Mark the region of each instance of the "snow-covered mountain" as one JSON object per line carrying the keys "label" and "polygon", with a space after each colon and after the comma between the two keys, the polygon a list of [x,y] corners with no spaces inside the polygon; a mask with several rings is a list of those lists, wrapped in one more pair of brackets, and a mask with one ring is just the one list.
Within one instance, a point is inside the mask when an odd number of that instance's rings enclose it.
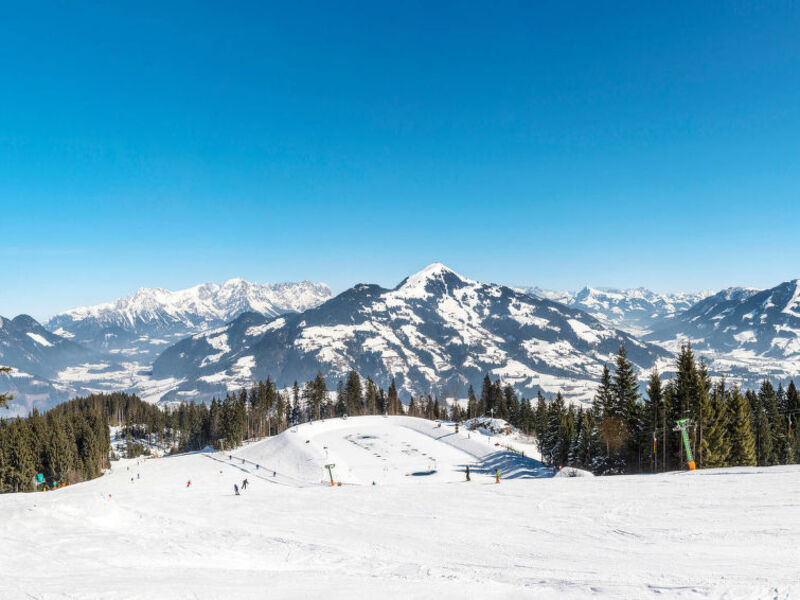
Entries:
{"label": "snow-covered mountain", "polygon": [[57,377],[59,370],[69,365],[89,360],[92,354],[87,348],[48,331],[29,315],[20,315],[10,320],[0,316],[0,365],[13,367],[11,374],[0,376],[0,392],[11,392],[16,399],[11,406],[15,413],[25,413],[34,405],[48,406],[53,403],[65,400],[68,396],[67,391],[49,380]]}
{"label": "snow-covered mountain", "polygon": [[64,366],[89,358],[92,354],[88,349],[68,339],[48,331],[29,315],[20,315],[10,320],[0,316],[0,364],[45,377],[53,377]]}
{"label": "snow-covered mountain", "polygon": [[580,310],[518,292],[512,288],[469,280],[437,262],[388,290],[375,285],[359,284],[314,309],[273,319],[254,313],[245,313],[226,326],[188,338],[165,350],[152,365],[154,378],[183,380],[165,400],[182,400],[234,388],[269,375],[281,386],[312,378],[319,370],[332,382],[353,368],[386,387],[393,376],[406,395],[425,393],[437,388],[457,397],[471,384],[478,386],[485,373],[498,376],[526,394],[561,391],[576,399],[589,399],[594,392],[603,364],[609,361],[623,342],[633,363],[646,369],[668,353],[660,347],[642,342],[625,333],[608,327]]}
{"label": "snow-covered mountain", "polygon": [[232,279],[221,284],[206,283],[182,290],[172,291],[159,288],[142,288],[133,294],[108,303],[73,309],[57,315],[48,321],[47,326],[51,331],[98,350],[141,360],[151,359],[167,346],[186,336],[220,326],[245,312],[255,312],[271,317],[290,312],[298,312],[318,305],[332,296],[330,290],[325,284],[306,281],[297,283],[259,284],[239,279]]}
{"label": "snow-covered mountain", "polygon": [[627,289],[597,288],[587,286],[576,292],[548,290],[536,287],[523,288],[524,292],[535,297],[547,299],[580,309],[587,312],[608,326],[620,329],[636,335],[642,335],[649,332],[664,320],[671,318],[711,295],[713,292],[681,293],[662,294],[643,288]]}
{"label": "snow-covered mountain", "polygon": [[684,341],[691,341],[697,352],[707,360],[716,372],[731,374],[748,382],[767,376],[783,379],[800,375],[800,280],[795,279],[766,290],[747,288],[729,288],[705,299],[683,312],[657,326],[646,338],[673,349]]}

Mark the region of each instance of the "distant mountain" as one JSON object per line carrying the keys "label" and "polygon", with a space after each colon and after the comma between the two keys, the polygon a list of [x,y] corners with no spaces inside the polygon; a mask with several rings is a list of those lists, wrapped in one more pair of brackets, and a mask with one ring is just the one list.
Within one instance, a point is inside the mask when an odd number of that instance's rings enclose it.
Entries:
{"label": "distant mountain", "polygon": [[232,279],[222,284],[206,283],[182,290],[171,291],[160,288],[142,288],[135,293],[112,302],[92,306],[73,309],[55,316],[46,323],[49,330],[99,351],[108,352],[130,360],[149,362],[163,349],[183,337],[219,326],[246,312],[256,312],[270,318],[288,312],[298,312],[318,305],[331,297],[330,289],[324,284],[305,281],[298,283],[258,284],[239,279]]}
{"label": "distant mountain", "polygon": [[462,398],[470,384],[478,388],[485,372],[502,379],[528,395],[561,391],[570,399],[589,400],[594,393],[603,362],[610,362],[622,342],[640,371],[657,364],[668,373],[675,350],[690,340],[698,356],[708,363],[714,375],[725,375],[733,382],[752,387],[765,377],[783,381],[800,375],[800,280],[789,281],[767,290],[733,288],[714,294],[657,294],[644,289],[622,290],[588,287],[574,293],[528,288],[523,290],[469,280],[437,262],[390,289],[362,283],[331,299],[327,286],[310,282],[260,285],[240,280],[201,285],[175,292],[146,288],[114,302],[66,311],[43,326],[30,317],[0,318],[0,364],[15,367],[11,376],[0,376],[0,390],[15,393],[14,411],[48,407],[76,394],[130,390],[150,401],[205,400],[269,375],[281,386],[312,378],[319,369],[332,387],[351,367],[386,387],[394,376],[404,396],[435,391]]}
{"label": "distant mountain", "polygon": [[701,356],[705,357],[716,372],[733,374],[752,384],[765,376],[783,379],[800,375],[800,280],[792,280],[766,290],[747,288],[729,288],[705,299],[654,329],[646,338],[674,349],[682,342],[690,341]]}
{"label": "distant mountain", "polygon": [[28,315],[20,315],[11,320],[0,316],[0,364],[13,367],[20,370],[47,378],[55,377],[62,368],[77,362],[88,360],[93,354],[87,348],[70,340],[49,331]]}
{"label": "distant mountain", "polygon": [[316,308],[272,319],[255,313],[245,313],[226,326],[188,338],[165,350],[153,364],[153,378],[182,381],[164,400],[183,400],[235,388],[270,374],[281,386],[312,378],[319,369],[332,383],[353,368],[386,387],[394,376],[405,395],[425,393],[437,388],[460,397],[470,383],[478,389],[484,373],[490,373],[529,395],[540,389],[549,394],[561,391],[574,398],[587,400],[593,395],[603,364],[610,361],[623,342],[632,361],[644,370],[669,354],[663,348],[639,341],[623,332],[609,328],[580,310],[524,294],[505,286],[479,283],[463,277],[438,262],[433,264],[389,290],[375,285],[357,285]]}
{"label": "distant mountain", "polygon": [[93,354],[89,349],[48,331],[29,315],[20,315],[11,320],[0,316],[0,365],[13,367],[11,375],[0,376],[0,392],[11,392],[16,398],[10,406],[13,414],[23,414],[35,406],[48,407],[53,404],[67,399],[69,394],[66,389],[53,383],[51,379],[57,378],[59,371],[70,365],[90,360]]}
{"label": "distant mountain", "polygon": [[661,294],[642,288],[631,289],[595,288],[587,286],[577,292],[545,290],[537,287],[523,288],[524,292],[535,297],[544,298],[584,310],[608,326],[621,329],[635,335],[641,335],[649,332],[664,320],[671,318],[711,295],[711,292]]}

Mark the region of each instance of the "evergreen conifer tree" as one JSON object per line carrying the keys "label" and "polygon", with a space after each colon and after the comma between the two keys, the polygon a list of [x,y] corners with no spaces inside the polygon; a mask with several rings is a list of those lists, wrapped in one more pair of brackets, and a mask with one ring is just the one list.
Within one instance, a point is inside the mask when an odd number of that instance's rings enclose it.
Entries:
{"label": "evergreen conifer tree", "polygon": [[[653,440],[653,445],[647,444],[651,472],[657,472],[659,469],[659,447],[658,442],[660,437],[663,437],[664,421],[664,395],[662,390],[661,379],[657,369],[654,368],[650,376],[647,391],[647,395],[643,412],[643,423],[645,431],[651,435]],[[662,435],[658,435],[660,431]]]}
{"label": "evergreen conifer tree", "polygon": [[701,440],[701,450],[703,458],[702,466],[710,468],[726,466],[731,450],[728,438],[729,432],[729,414],[726,396],[725,382],[723,378],[714,388],[703,410],[703,436]]}
{"label": "evergreen conifer tree", "polygon": [[388,405],[389,409],[389,414],[397,415],[398,414],[402,414],[402,409],[399,398],[394,378],[392,378],[390,386],[388,391],[387,398]]}
{"label": "evergreen conifer tree", "polygon": [[728,462],[731,466],[754,466],[756,462],[756,455],[755,442],[751,422],[751,410],[748,402],[742,395],[738,388],[734,387],[731,392],[729,401],[730,415],[729,435],[730,451]]}

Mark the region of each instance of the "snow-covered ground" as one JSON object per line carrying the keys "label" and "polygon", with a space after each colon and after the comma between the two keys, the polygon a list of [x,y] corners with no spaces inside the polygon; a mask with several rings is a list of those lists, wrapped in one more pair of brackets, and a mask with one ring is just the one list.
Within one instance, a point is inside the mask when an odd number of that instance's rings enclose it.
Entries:
{"label": "snow-covered ground", "polygon": [[[0,496],[0,599],[111,598],[440,598],[800,598],[800,467],[727,469],[651,476],[553,478],[533,460],[495,446],[501,439],[409,417],[359,417],[303,425],[273,438],[247,445],[229,455],[213,452],[114,463],[112,472],[101,478],[53,492]],[[320,485],[330,461],[341,486]],[[251,485],[237,498],[232,487],[246,477]],[[492,477],[495,465],[507,476],[498,486]],[[472,482],[464,482],[463,467],[472,464]]]}

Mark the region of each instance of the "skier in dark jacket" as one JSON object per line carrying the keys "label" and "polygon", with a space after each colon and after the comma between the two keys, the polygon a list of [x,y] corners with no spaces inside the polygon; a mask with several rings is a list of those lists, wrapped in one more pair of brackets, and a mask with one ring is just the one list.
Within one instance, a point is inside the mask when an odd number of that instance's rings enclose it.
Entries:
{"label": "skier in dark jacket", "polygon": [[235,495],[240,495],[239,490],[239,488],[237,484],[234,484],[234,487]]}
{"label": "skier in dark jacket", "polygon": [[249,481],[245,478],[243,481],[242,486],[242,490],[244,490],[247,488]]}
{"label": "skier in dark jacket", "polygon": [[466,481],[471,481],[470,476],[470,469],[469,465],[466,465]]}

